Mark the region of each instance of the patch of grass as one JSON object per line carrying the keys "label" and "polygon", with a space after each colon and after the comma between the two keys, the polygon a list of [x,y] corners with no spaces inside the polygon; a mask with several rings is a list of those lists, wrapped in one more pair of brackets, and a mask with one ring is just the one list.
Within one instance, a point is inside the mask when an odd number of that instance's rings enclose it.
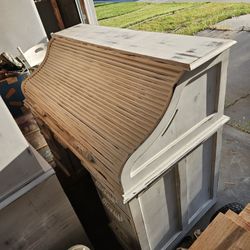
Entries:
{"label": "patch of grass", "polygon": [[106,6],[101,6],[96,8],[99,21],[101,25],[128,28],[139,30],[163,32],[183,34],[191,35],[200,31],[208,28],[221,21],[232,17],[250,13],[250,4],[246,3],[166,3],[162,4],[158,3],[148,3],[134,2],[132,3],[127,2],[123,3],[110,4]]}
{"label": "patch of grass", "polygon": [[122,3],[109,3],[100,5],[102,4],[96,6],[96,13],[99,21],[105,19],[122,15],[126,14],[133,11],[139,10],[139,9],[144,7],[145,6],[149,4],[147,3],[130,2],[126,2]]}
{"label": "patch of grass", "polygon": [[244,14],[250,13],[250,4],[234,3],[227,4],[221,3],[210,3],[191,9],[187,10],[183,10],[175,14],[170,16],[160,17],[151,21],[150,21],[130,27],[133,29],[152,31],[165,32],[184,34],[188,34],[190,35],[207,28],[216,23],[234,16],[238,16]]}
{"label": "patch of grass", "polygon": [[180,10],[184,8],[188,8],[194,6],[198,6],[204,3],[177,3],[179,4],[173,3],[168,3],[166,4],[149,4],[137,10],[130,13],[124,14],[124,15],[106,19],[100,21],[100,25],[109,26],[113,26],[117,27],[126,28],[136,24],[155,17],[168,14],[174,14],[175,11]]}

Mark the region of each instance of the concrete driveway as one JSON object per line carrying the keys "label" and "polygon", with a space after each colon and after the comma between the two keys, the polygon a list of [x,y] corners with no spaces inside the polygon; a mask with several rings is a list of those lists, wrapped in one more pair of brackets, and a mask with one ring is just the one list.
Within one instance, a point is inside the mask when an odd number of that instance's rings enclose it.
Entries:
{"label": "concrete driveway", "polygon": [[[223,38],[236,40],[237,44],[232,47],[230,55],[228,71],[225,114],[232,118],[224,128],[223,136],[222,155],[218,191],[218,200],[216,204],[197,224],[192,231],[198,228],[204,229],[208,224],[211,217],[218,209],[228,203],[234,202],[238,202],[244,205],[250,202],[250,116],[250,33],[247,31],[239,31],[245,29],[250,23],[250,16],[248,15],[237,18],[226,20],[215,26],[215,30],[206,30],[199,33],[196,35],[203,36]],[[228,30],[218,30],[226,26]],[[247,20],[247,22],[241,22],[241,20]]]}

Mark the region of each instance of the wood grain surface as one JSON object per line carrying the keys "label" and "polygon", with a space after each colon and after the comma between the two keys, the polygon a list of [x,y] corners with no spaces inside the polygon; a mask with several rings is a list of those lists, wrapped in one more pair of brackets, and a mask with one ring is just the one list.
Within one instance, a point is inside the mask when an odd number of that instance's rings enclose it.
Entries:
{"label": "wood grain surface", "polygon": [[248,250],[250,245],[250,228],[249,215],[249,211],[250,203],[245,208],[239,215],[230,210],[227,211],[225,215],[220,212],[213,221],[209,225],[206,229],[201,235],[193,244],[189,249],[192,250],[200,249],[209,250],[218,250],[235,249]]}
{"label": "wood grain surface", "polygon": [[136,148],[148,137],[157,125],[164,113],[169,103],[176,83],[183,73],[182,69],[174,68],[163,62],[157,62],[151,59],[132,56],[107,48],[102,48],[95,45],[55,36],[50,45],[46,59],[38,71],[26,80],[23,87],[26,97],[26,103],[41,120],[46,123],[57,136],[61,138],[70,149],[78,155],[90,172],[94,169],[100,172],[107,178],[119,183],[120,173],[123,165]]}

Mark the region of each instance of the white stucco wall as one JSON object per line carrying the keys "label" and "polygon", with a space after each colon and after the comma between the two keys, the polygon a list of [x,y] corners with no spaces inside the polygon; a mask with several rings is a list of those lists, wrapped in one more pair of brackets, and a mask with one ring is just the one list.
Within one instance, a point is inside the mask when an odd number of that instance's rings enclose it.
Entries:
{"label": "white stucco wall", "polygon": [[19,45],[24,52],[31,47],[44,40],[48,38],[47,37],[43,26],[36,8],[35,4],[33,0],[0,0],[0,54],[4,51],[11,53],[15,56],[19,54],[16,49]]}

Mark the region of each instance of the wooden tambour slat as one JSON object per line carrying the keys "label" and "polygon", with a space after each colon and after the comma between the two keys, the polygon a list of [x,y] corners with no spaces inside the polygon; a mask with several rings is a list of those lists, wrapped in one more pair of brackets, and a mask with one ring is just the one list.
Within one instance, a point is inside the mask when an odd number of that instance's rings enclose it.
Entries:
{"label": "wooden tambour slat", "polygon": [[49,45],[47,54],[43,63],[37,71],[25,81],[23,88],[26,96],[26,104],[32,108],[44,122],[48,125],[55,135],[63,139],[69,148],[78,155],[95,178],[100,178],[100,174],[110,182],[120,184],[120,172],[127,159],[150,134],[154,130],[164,113],[169,103],[176,83],[183,73],[183,67],[172,66],[165,62],[130,54],[89,43],[55,35]]}

